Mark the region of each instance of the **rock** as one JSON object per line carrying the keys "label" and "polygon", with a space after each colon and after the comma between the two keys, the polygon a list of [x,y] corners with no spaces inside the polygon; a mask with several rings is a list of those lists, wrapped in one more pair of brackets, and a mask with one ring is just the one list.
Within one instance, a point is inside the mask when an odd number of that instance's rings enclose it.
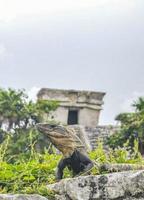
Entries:
{"label": "rock", "polygon": [[0,200],[48,200],[48,199],[39,195],[34,195],[36,194],[32,195],[28,195],[20,194],[13,195],[15,194],[0,194]]}
{"label": "rock", "polygon": [[53,190],[56,194],[55,196],[56,200],[144,200],[144,170],[140,170],[142,171],[133,171],[114,173],[109,174],[105,175],[93,176],[94,175],[88,176],[81,176],[76,178],[70,179],[64,179],[61,181],[57,183],[50,185],[46,186],[49,187],[47,188]]}
{"label": "rock", "polygon": [[144,170],[144,165],[136,164],[130,164],[122,163],[124,164],[117,163],[113,164],[112,163],[108,164],[105,164],[99,165],[99,169],[102,171],[109,172],[109,173],[112,172],[110,173],[115,172],[120,172],[134,170]]}

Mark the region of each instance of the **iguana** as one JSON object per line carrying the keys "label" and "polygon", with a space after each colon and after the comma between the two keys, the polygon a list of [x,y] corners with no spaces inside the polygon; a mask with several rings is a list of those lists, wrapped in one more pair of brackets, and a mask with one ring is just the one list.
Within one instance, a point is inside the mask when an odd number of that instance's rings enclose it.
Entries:
{"label": "iguana", "polygon": [[88,158],[89,157],[82,152],[82,151],[84,148],[84,146],[82,142],[78,136],[76,134],[74,130],[65,126],[55,124],[41,123],[40,123],[36,125],[36,126],[38,130],[47,136],[50,141],[63,155],[63,157],[58,164],[56,174],[56,179],[58,180],[62,179],[63,175],[63,171],[65,167],[67,167],[73,171],[73,176],[77,175],[82,172],[86,172],[90,170],[93,166],[94,165],[92,161]]}

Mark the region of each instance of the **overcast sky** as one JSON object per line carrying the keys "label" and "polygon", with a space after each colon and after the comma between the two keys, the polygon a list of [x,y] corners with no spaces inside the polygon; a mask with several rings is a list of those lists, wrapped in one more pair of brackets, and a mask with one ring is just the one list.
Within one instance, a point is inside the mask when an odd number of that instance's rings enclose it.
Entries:
{"label": "overcast sky", "polygon": [[92,90],[106,92],[103,108],[100,121],[101,124],[114,124],[114,117],[121,112],[131,111],[130,106],[137,97],[144,95],[144,0],[0,0],[0,87],[25,88],[29,93],[33,97],[39,88],[43,87],[56,88],[88,90]]}

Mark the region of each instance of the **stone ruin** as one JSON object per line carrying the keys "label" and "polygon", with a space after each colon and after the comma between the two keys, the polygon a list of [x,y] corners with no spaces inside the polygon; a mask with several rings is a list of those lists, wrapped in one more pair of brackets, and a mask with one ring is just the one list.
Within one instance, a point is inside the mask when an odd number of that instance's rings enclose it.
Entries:
{"label": "stone ruin", "polygon": [[[42,88],[38,93],[37,96],[38,99],[51,100],[55,100],[59,102],[59,107],[55,110],[57,111],[52,112],[50,118],[60,122],[65,125],[68,125],[73,127],[76,131],[79,136],[82,137],[89,150],[95,149],[97,145],[97,141],[100,139],[101,140],[105,140],[109,135],[114,134],[118,127],[110,126],[101,126],[99,125],[99,121],[100,113],[102,109],[103,101],[105,94],[104,92],[88,91],[67,90],[57,89]],[[44,121],[48,120],[48,115],[44,116]]]}
{"label": "stone ruin", "polygon": [[39,99],[56,100],[59,102],[59,106],[57,110],[54,112],[52,117],[56,120],[62,122],[63,124],[72,125],[76,124],[91,127],[96,127],[98,124],[100,112],[102,108],[103,100],[105,93],[100,92],[86,91],[66,90],[50,89],[44,88],[39,91],[37,96],[38,98]]}

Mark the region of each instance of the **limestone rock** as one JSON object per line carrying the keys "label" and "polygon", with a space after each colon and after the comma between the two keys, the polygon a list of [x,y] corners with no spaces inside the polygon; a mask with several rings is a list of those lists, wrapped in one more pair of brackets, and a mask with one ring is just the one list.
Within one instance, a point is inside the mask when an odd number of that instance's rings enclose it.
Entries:
{"label": "limestone rock", "polygon": [[76,178],[70,179],[64,179],[61,181],[57,183],[50,185],[48,185],[48,188],[56,192],[57,195],[54,197],[58,200],[136,200],[136,199],[140,200],[144,200],[144,170],[140,170],[142,171],[133,171],[125,172],[113,173],[105,175],[93,176],[94,175],[88,176],[81,176]]}
{"label": "limestone rock", "polygon": [[48,199],[39,195],[34,195],[36,194],[32,195],[28,195],[20,194],[13,195],[15,194],[0,194],[0,200],[48,200]]}

